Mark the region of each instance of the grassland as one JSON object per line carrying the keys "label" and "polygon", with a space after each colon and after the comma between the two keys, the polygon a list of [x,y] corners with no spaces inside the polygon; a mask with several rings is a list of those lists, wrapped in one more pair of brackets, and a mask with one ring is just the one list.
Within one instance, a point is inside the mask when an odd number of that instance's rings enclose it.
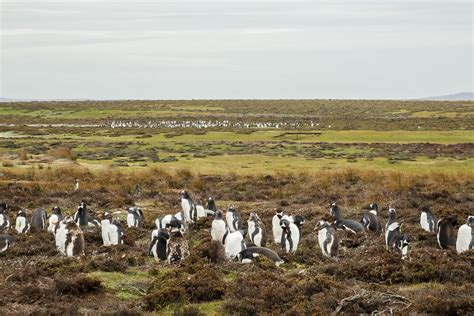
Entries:
{"label": "grassland", "polygon": [[[125,244],[115,247],[103,247],[99,231],[86,231],[86,256],[79,259],[64,258],[57,253],[51,234],[35,231],[25,236],[9,231],[15,238],[15,245],[0,256],[1,269],[0,312],[63,314],[85,313],[194,315],[199,314],[327,314],[337,311],[351,314],[393,311],[397,313],[474,314],[474,252],[456,255],[454,250],[437,250],[436,239],[419,228],[419,208],[429,205],[438,217],[451,215],[458,219],[457,229],[474,210],[474,102],[303,100],[195,100],[191,101],[105,101],[0,103],[0,200],[11,204],[10,219],[14,220],[16,211],[25,207],[28,214],[37,207],[51,208],[58,204],[65,214],[72,214],[80,201],[85,201],[96,216],[107,210],[125,220],[124,207],[135,204],[144,209],[146,222],[143,229],[127,229]],[[301,245],[294,255],[283,254],[272,242],[268,246],[278,252],[286,263],[279,268],[262,258],[252,265],[224,262],[221,250],[209,238],[210,218],[192,226],[189,236],[191,256],[179,266],[158,263],[146,255],[150,233],[156,218],[179,210],[179,192],[186,188],[196,201],[213,195],[220,209],[234,203],[245,221],[251,211],[257,211],[269,232],[275,207],[283,207],[286,213],[305,215]],[[378,202],[382,209],[381,218],[386,218],[388,204],[394,206],[412,238],[410,261],[401,261],[396,254],[385,251],[383,236],[364,236],[357,238],[342,234],[340,257],[337,261],[323,258],[312,230],[319,219],[328,219],[328,204],[337,200],[347,217],[358,219],[369,203]],[[80,190],[71,191],[73,179],[80,179]],[[139,182],[143,194],[133,194],[133,188]]]}

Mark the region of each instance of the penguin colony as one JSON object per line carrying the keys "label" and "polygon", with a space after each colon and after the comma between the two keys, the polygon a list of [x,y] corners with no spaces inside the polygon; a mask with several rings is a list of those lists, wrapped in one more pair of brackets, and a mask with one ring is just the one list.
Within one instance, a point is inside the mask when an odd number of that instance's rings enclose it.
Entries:
{"label": "penguin colony", "polygon": [[[170,263],[178,262],[189,256],[189,246],[186,237],[190,226],[201,218],[212,216],[213,221],[209,232],[212,240],[219,242],[223,247],[226,258],[230,260],[237,260],[243,263],[249,263],[259,256],[263,256],[274,262],[277,266],[284,263],[277,253],[266,247],[268,241],[265,225],[256,212],[250,212],[246,228],[235,206],[231,204],[225,213],[217,208],[214,199],[209,197],[205,206],[200,202],[194,203],[188,192],[181,191],[181,211],[175,214],[169,214],[155,220],[156,229],[152,230],[148,254],[156,259]],[[7,215],[8,206],[5,202],[0,204],[0,252],[7,251],[15,241],[8,233],[11,224],[18,234],[27,234],[32,227],[37,230],[46,230],[54,235],[57,250],[65,256],[71,257],[84,255],[85,244],[84,237],[84,230],[99,228],[104,246],[122,245],[125,231],[119,219],[111,216],[122,212],[111,213],[105,212],[98,218],[91,216],[85,203],[81,202],[73,216],[63,216],[59,207],[53,207],[49,216],[43,208],[36,209],[28,220],[26,211],[22,209],[17,212],[14,225],[10,221]],[[387,224],[382,225],[378,206],[375,202],[369,206],[359,221],[345,218],[339,206],[334,201],[329,208],[329,213],[334,222],[320,220],[314,229],[322,254],[327,257],[337,257],[340,242],[337,231],[342,230],[354,236],[367,233],[377,236],[384,232],[386,250],[395,252],[403,259],[408,258],[408,249],[410,242],[410,235],[402,232],[403,220],[398,220],[396,210],[389,206]],[[474,216],[469,216],[456,234],[454,227],[456,223],[454,218],[448,217],[438,220],[429,208],[422,208],[420,215],[420,227],[436,237],[439,246],[442,250],[453,246],[459,254],[474,247]],[[296,253],[301,237],[301,227],[306,221],[301,215],[286,215],[281,208],[277,208],[272,220],[273,243],[280,246],[282,250],[288,253]],[[136,206],[127,208],[126,227],[143,227],[145,219],[142,210]]]}

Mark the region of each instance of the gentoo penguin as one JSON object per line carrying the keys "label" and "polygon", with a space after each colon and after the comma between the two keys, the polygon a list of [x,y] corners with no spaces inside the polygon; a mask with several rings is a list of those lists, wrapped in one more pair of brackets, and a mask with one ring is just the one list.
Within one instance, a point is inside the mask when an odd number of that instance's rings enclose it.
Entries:
{"label": "gentoo penguin", "polygon": [[29,232],[30,226],[26,217],[26,212],[22,210],[20,210],[17,214],[15,225],[15,230],[20,234]]}
{"label": "gentoo penguin", "polygon": [[207,210],[203,205],[201,201],[197,201],[199,202],[195,204],[195,215],[196,219],[207,217],[208,213],[209,214],[213,215],[214,213],[214,212]]}
{"label": "gentoo penguin", "polygon": [[380,234],[382,230],[382,226],[378,214],[378,206],[376,203],[372,203],[371,205],[370,203],[370,209],[368,212],[364,212],[361,222],[363,226],[366,230],[370,231],[378,235]]}
{"label": "gentoo penguin", "polygon": [[6,213],[8,205],[5,203],[1,203],[0,206],[0,231],[6,231],[8,230],[10,226],[10,222],[8,217]]}
{"label": "gentoo penguin", "polygon": [[101,230],[104,247],[105,246],[123,244],[123,238],[124,232],[122,226],[118,220],[112,220],[110,214],[106,212],[101,223]]}
{"label": "gentoo penguin", "polygon": [[437,238],[438,244],[441,249],[446,249],[456,244],[454,227],[453,226],[454,222],[453,218],[448,217],[440,220],[438,220],[437,227]]}
{"label": "gentoo penguin", "polygon": [[79,181],[78,179],[74,179],[73,186],[73,191],[75,191],[79,190]]}
{"label": "gentoo penguin", "polygon": [[234,205],[230,205],[226,213],[226,222],[231,233],[239,230],[242,229],[242,224],[240,216],[237,212]]}
{"label": "gentoo penguin", "polygon": [[473,249],[474,243],[474,216],[468,216],[466,224],[464,224],[460,227],[458,231],[456,245],[456,249],[458,253],[459,254],[470,249]]}
{"label": "gentoo penguin", "polygon": [[13,237],[7,234],[1,234],[0,237],[0,252],[4,252],[10,247],[13,242]]}
{"label": "gentoo penguin", "polygon": [[437,230],[437,220],[435,216],[432,212],[428,207],[426,207],[421,210],[420,220],[420,224],[422,228],[422,229],[433,234],[436,234]]}
{"label": "gentoo penguin", "polygon": [[177,213],[179,214],[173,216],[173,215],[168,214],[161,218],[156,218],[155,222],[157,229],[169,227],[174,228],[182,229],[183,234],[188,232],[188,225],[182,219],[182,218],[177,215],[182,213]]}
{"label": "gentoo penguin", "polygon": [[402,223],[397,222],[396,217],[396,210],[393,208],[389,207],[388,214],[389,212],[389,218],[386,224],[385,231],[385,235],[386,249],[388,250],[393,247],[395,240],[397,236],[401,235],[401,230],[400,232],[401,224]]}
{"label": "gentoo penguin", "polygon": [[86,204],[83,202],[81,202],[78,208],[78,209],[74,215],[74,221],[80,226],[87,226],[89,223],[90,216],[89,215]]}
{"label": "gentoo penguin", "polygon": [[192,223],[196,216],[195,207],[195,206],[191,198],[188,193],[188,192],[183,190],[182,192],[181,190],[181,204],[184,218],[185,222],[190,223]]}
{"label": "gentoo penguin", "polygon": [[177,228],[171,228],[169,235],[170,237],[168,241],[168,251],[169,251],[167,259],[168,263],[179,262],[183,260],[190,255],[189,248],[187,239],[183,235],[181,230]]}
{"label": "gentoo penguin", "polygon": [[246,245],[244,239],[244,235],[245,235],[244,231],[240,230],[232,232],[230,232],[224,236],[224,246],[225,254],[226,258],[230,259],[234,259],[242,250],[246,249]]}
{"label": "gentoo penguin", "polygon": [[224,244],[224,237],[228,231],[226,226],[226,222],[224,221],[224,217],[222,212],[218,210],[215,213],[214,219],[212,223],[211,230],[211,236],[212,240],[218,241],[222,244]]}
{"label": "gentoo penguin", "polygon": [[386,230],[392,223],[396,222],[396,220],[397,214],[395,209],[389,206],[389,211],[388,209],[389,217],[386,224]]}
{"label": "gentoo penguin", "polygon": [[265,231],[262,222],[256,213],[250,213],[250,216],[248,222],[248,234],[251,242],[257,246],[260,247],[264,247],[266,244],[266,239],[267,239]]}
{"label": "gentoo penguin", "polygon": [[337,257],[338,253],[338,245],[339,243],[337,235],[336,230],[329,222],[325,221],[319,221],[319,222],[314,230],[318,230],[318,242],[323,255],[327,257]]}
{"label": "gentoo penguin", "polygon": [[281,243],[282,229],[280,225],[280,223],[284,215],[283,216],[283,211],[281,208],[277,208],[276,210],[276,214],[273,216],[272,221],[272,230],[275,244],[279,244]]}
{"label": "gentoo penguin", "polygon": [[170,237],[167,229],[161,228],[153,230],[152,235],[151,241],[149,249],[149,255],[154,256],[155,260],[167,260],[169,252],[168,247],[168,241]]}
{"label": "gentoo penguin", "polygon": [[333,216],[335,220],[336,229],[341,230],[345,230],[355,234],[359,233],[364,232],[364,228],[362,224],[361,223],[354,220],[346,219],[343,218],[342,213],[336,203],[335,202],[331,204],[330,213]]}
{"label": "gentoo penguin", "polygon": [[56,227],[55,236],[56,245],[59,251],[64,255],[69,256],[67,257],[78,256],[84,254],[84,236],[82,231],[78,225],[74,222],[73,218],[69,217],[65,217]]}
{"label": "gentoo penguin", "polygon": [[130,227],[143,227],[144,217],[142,210],[139,207],[135,206],[134,207],[130,207],[128,208],[127,221],[127,226]]}
{"label": "gentoo penguin", "polygon": [[279,257],[277,253],[268,248],[262,247],[249,247],[239,252],[238,257],[239,261],[243,263],[249,263],[253,261],[253,259],[259,255],[262,255],[266,257],[275,263],[276,267],[284,263],[284,261]]}
{"label": "gentoo penguin", "polygon": [[217,209],[214,199],[211,197],[209,197],[207,203],[207,207],[206,205],[207,210],[211,211],[215,213],[217,210]]}
{"label": "gentoo penguin", "polygon": [[408,248],[411,241],[411,239],[409,235],[407,234],[401,234],[396,238],[395,247],[398,253],[401,257],[401,259],[406,259],[408,256]]}
{"label": "gentoo penguin", "polygon": [[54,233],[55,227],[63,218],[61,213],[61,209],[57,206],[56,206],[52,208],[52,213],[48,220],[49,225],[48,226],[48,231]]}
{"label": "gentoo penguin", "polygon": [[134,194],[137,195],[141,195],[142,193],[141,187],[139,183],[137,183],[134,188]]}
{"label": "gentoo penguin", "polygon": [[31,217],[31,227],[33,227],[40,230],[47,229],[48,222],[48,218],[47,214],[45,210],[41,208],[37,208],[33,213]]}
{"label": "gentoo penguin", "polygon": [[[394,249],[400,254],[402,259],[406,259],[408,255],[408,247],[410,243],[410,236],[406,234],[401,233],[401,223],[394,220],[394,216],[390,222],[391,223],[387,223],[385,236],[386,240],[386,246],[387,250]],[[396,213],[394,209],[389,209],[393,211],[389,213],[392,215]]]}
{"label": "gentoo penguin", "polygon": [[300,231],[298,227],[287,219],[283,219],[280,224],[282,231],[281,243],[282,249],[289,253],[291,252],[295,252],[297,249],[300,238]]}

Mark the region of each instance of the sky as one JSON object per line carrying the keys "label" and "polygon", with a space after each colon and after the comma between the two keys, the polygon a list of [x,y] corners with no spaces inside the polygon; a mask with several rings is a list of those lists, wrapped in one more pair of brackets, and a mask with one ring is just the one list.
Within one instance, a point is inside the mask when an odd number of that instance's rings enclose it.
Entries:
{"label": "sky", "polygon": [[317,1],[222,0],[162,1],[92,0],[88,1],[0,0],[0,97],[20,99],[283,99],[404,99],[473,91],[473,1],[378,0],[374,1],[345,0]]}

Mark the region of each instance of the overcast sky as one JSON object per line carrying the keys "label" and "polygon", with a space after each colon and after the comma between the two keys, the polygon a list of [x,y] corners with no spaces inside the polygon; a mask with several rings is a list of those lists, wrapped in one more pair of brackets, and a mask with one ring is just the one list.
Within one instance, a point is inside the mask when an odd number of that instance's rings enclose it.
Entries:
{"label": "overcast sky", "polygon": [[127,1],[123,0],[107,1],[10,1],[0,0],[1,22],[1,71],[0,97],[47,99],[56,98],[125,99],[258,98],[415,98],[473,90],[473,55],[472,2],[451,0],[443,1],[389,0],[365,1],[354,0],[338,1],[230,1],[222,0],[200,1]]}

